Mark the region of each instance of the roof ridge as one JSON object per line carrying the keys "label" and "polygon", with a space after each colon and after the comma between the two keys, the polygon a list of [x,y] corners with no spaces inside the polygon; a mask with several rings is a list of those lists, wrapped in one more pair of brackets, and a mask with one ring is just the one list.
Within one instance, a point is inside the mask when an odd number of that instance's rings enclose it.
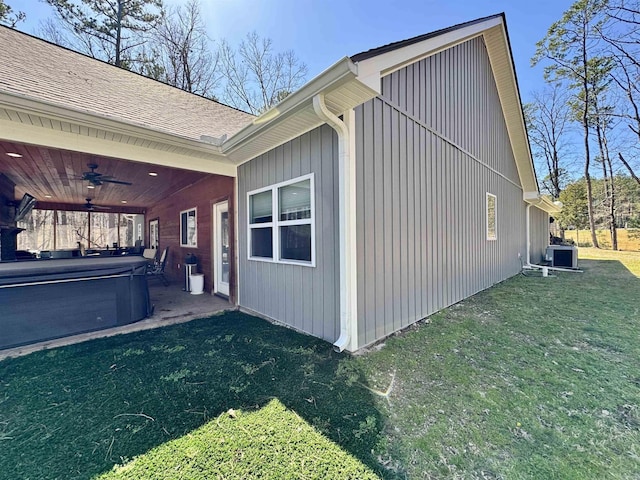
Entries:
{"label": "roof ridge", "polygon": [[506,24],[504,11],[500,13],[479,18],[469,21],[423,34],[403,40],[397,41],[378,47],[361,52],[351,56],[350,59],[354,62],[358,62],[407,46],[463,28],[492,19],[501,17]]}

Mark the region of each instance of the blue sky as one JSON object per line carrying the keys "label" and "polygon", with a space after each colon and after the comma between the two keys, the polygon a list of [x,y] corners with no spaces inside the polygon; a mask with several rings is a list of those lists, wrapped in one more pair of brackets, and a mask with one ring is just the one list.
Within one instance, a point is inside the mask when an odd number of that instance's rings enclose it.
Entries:
{"label": "blue sky", "polygon": [[[523,102],[529,100],[531,91],[544,87],[541,68],[531,69],[529,60],[535,51],[535,43],[544,36],[548,28],[573,2],[568,0],[438,0],[400,0],[383,2],[375,0],[201,0],[203,15],[210,37],[214,39],[224,38],[234,45],[248,32],[255,30],[261,36],[271,38],[277,51],[292,49],[309,66],[309,80],[343,57],[386,44],[496,13],[505,12]],[[40,0],[7,0],[15,10],[23,10],[27,15],[27,22],[20,24],[19,29],[33,34],[40,21],[50,15],[51,8]],[[164,0],[170,4],[180,3],[180,0]]]}

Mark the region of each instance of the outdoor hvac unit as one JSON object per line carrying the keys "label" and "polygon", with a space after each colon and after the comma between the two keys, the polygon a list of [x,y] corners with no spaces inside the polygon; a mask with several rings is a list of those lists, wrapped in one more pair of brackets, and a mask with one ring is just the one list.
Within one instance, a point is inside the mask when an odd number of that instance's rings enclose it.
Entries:
{"label": "outdoor hvac unit", "polygon": [[569,245],[551,245],[546,248],[545,261],[551,262],[551,266],[555,267],[574,268],[578,268],[578,252],[577,247]]}

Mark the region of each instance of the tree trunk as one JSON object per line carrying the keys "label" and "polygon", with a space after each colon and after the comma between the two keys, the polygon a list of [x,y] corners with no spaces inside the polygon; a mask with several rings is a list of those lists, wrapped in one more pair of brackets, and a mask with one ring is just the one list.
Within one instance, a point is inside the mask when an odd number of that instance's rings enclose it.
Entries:
{"label": "tree trunk", "polygon": [[115,56],[115,60],[114,65],[121,68],[121,58],[120,58],[122,27],[122,14],[123,4],[122,6],[124,0],[118,0],[117,20],[116,31]]}
{"label": "tree trunk", "polygon": [[599,248],[596,232],[595,225],[592,188],[591,179],[589,171],[590,163],[589,132],[589,124],[590,88],[588,66],[586,28],[582,31],[582,65],[583,71],[582,86],[584,94],[584,103],[582,115],[582,121],[584,132],[585,162],[585,166],[584,170],[587,189],[588,213],[590,230],[592,239],[592,244],[594,248]]}
{"label": "tree trunk", "polygon": [[616,193],[614,177],[611,161],[607,153],[607,160],[609,171],[610,185],[611,187],[610,192],[611,194],[609,206],[610,228],[611,234],[612,248],[614,251],[618,250],[617,225],[615,214],[616,206]]}
{"label": "tree trunk", "polygon": [[589,129],[587,115],[587,107],[585,107],[583,119],[585,154],[585,163],[584,174],[586,183],[587,191],[588,216],[592,242],[592,246],[595,248],[600,248],[598,243],[595,225],[593,199],[592,184],[589,170],[590,164],[589,133]]}
{"label": "tree trunk", "polygon": [[603,178],[605,190],[605,198],[608,206],[608,210],[609,226],[612,250],[617,250],[617,231],[615,215],[615,191],[613,173],[609,156],[605,131],[600,123],[602,120],[596,105],[596,130],[601,158],[603,171]]}

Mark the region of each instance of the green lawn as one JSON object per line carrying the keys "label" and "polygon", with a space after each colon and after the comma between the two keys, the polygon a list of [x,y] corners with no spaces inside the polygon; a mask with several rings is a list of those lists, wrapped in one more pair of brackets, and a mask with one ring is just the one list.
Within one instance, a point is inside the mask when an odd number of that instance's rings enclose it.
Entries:
{"label": "green lawn", "polygon": [[638,478],[640,474],[640,303],[640,254],[580,250],[583,273],[560,273],[556,277],[518,276],[444,311],[386,341],[384,346],[354,357],[334,354],[328,344],[237,312],[141,333],[98,340],[0,362],[0,479],[77,478],[169,478],[173,479],[318,478]]}

